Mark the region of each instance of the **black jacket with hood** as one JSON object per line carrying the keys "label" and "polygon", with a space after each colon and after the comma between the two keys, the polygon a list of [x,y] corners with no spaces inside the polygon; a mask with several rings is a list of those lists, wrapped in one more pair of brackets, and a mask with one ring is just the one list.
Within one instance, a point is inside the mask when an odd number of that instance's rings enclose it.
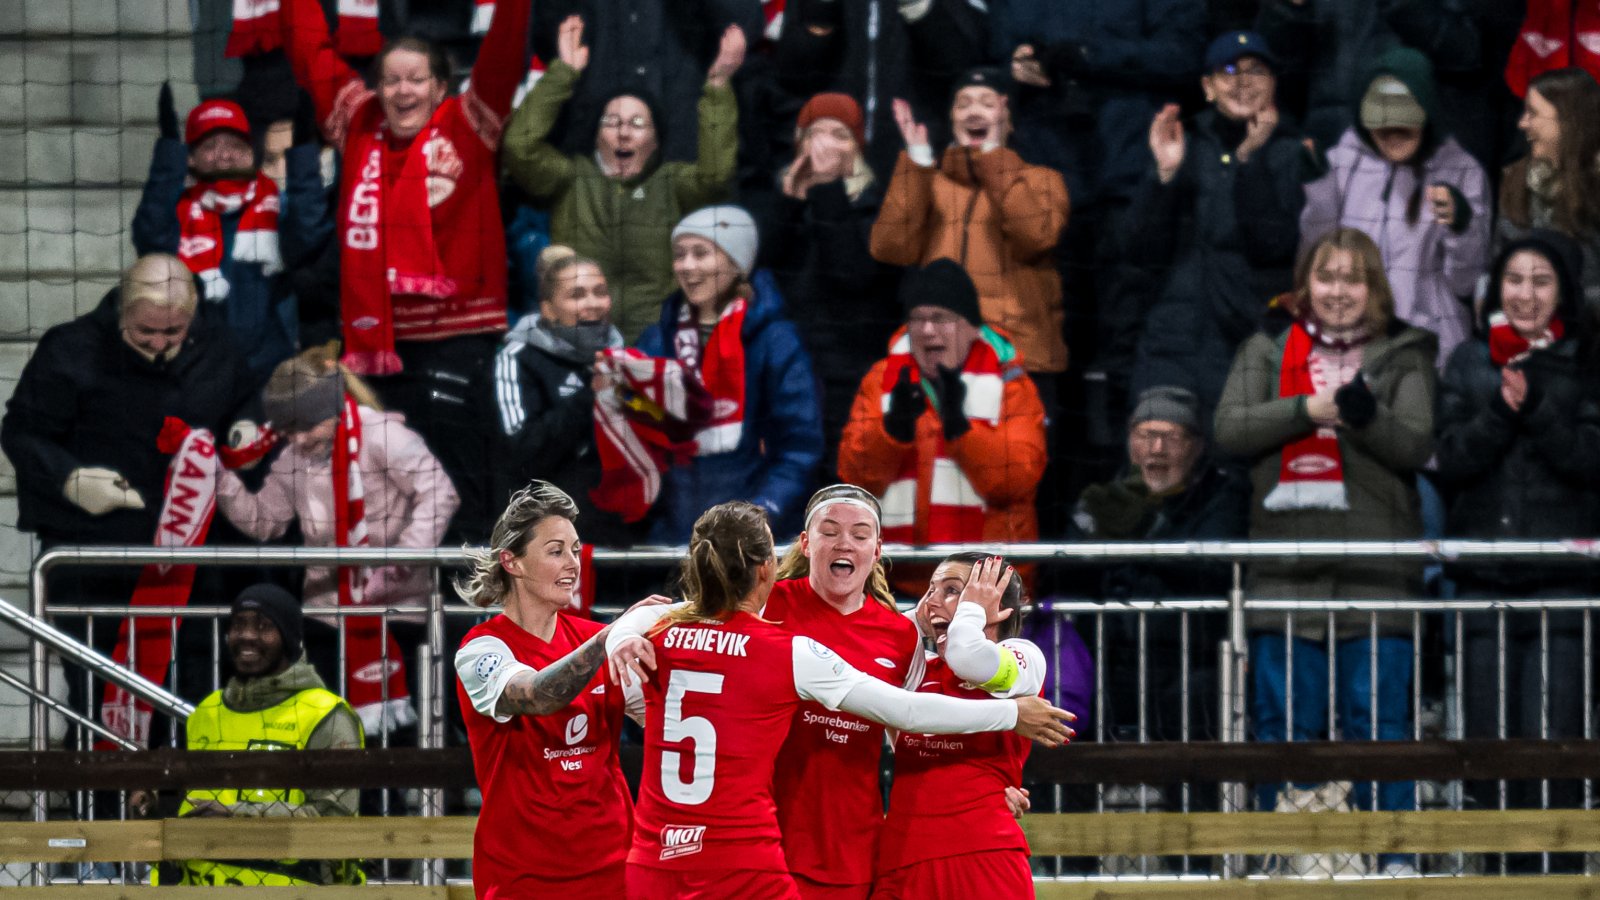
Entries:
{"label": "black jacket with hood", "polygon": [[[1565,337],[1512,363],[1528,375],[1528,395],[1519,411],[1512,410],[1501,397],[1501,369],[1492,362],[1487,341],[1477,338],[1459,346],[1451,356],[1440,386],[1437,453],[1438,473],[1449,498],[1448,534],[1453,537],[1492,540],[1539,538],[1579,538],[1594,535],[1600,526],[1600,386],[1592,355],[1593,323],[1580,313],[1581,253],[1569,239],[1550,231],[1537,231],[1507,246],[1495,263],[1484,313],[1485,319],[1501,307],[1500,280],[1509,259],[1519,250],[1533,249],[1555,265],[1562,295],[1557,313],[1565,324]],[[1557,579],[1581,586],[1590,580],[1577,568],[1495,563],[1460,564],[1450,570],[1468,589],[1512,589],[1550,586]]]}
{"label": "black jacket with hood", "polygon": [[[579,347],[563,329],[551,329],[537,313],[524,318],[507,336],[493,363],[494,438],[496,463],[491,469],[491,510],[502,509],[511,494],[535,478],[551,482],[571,496],[581,512],[577,525],[585,542],[598,546],[619,547],[633,543],[637,536],[614,514],[595,509],[588,492],[600,483],[601,466],[595,443],[591,381],[595,348]],[[604,343],[611,348],[622,347],[622,337],[612,326]]]}
{"label": "black jacket with hood", "polygon": [[[168,456],[157,449],[157,438],[167,417],[175,417],[196,428],[206,428],[226,441],[231,425],[240,418],[258,419],[255,380],[219,317],[207,315],[206,304],[200,303],[180,352],[168,362],[148,362],[121,339],[116,289],[88,314],[47,330],[23,370],[0,427],[0,444],[18,472],[19,529],[36,532],[44,543],[151,544],[162,504]],[[82,467],[105,467],[120,473],[145,502],[143,510],[120,509],[95,517],[68,501],[62,491],[71,472]]]}

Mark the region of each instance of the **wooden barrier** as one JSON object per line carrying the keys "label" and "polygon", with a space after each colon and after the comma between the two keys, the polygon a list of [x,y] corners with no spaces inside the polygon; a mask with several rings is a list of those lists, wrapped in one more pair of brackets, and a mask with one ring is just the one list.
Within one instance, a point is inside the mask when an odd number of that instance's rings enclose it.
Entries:
{"label": "wooden barrier", "polygon": [[[1346,852],[1383,853],[1512,852],[1600,852],[1600,811],[1571,810],[1458,812],[1240,813],[1031,814],[1022,821],[1035,854],[1046,856],[1195,855]],[[243,819],[199,818],[146,821],[0,823],[0,862],[113,862],[127,860],[261,858],[330,859],[355,858],[469,858],[472,851],[474,817],[364,817],[352,819]]]}

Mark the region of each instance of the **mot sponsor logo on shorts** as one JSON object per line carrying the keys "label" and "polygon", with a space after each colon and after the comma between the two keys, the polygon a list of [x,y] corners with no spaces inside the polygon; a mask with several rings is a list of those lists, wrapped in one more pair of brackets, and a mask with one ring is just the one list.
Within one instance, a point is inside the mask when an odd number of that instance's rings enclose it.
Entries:
{"label": "mot sponsor logo on shorts", "polygon": [[703,848],[703,839],[706,826],[664,825],[661,831],[661,847],[660,860],[667,860],[700,852]]}

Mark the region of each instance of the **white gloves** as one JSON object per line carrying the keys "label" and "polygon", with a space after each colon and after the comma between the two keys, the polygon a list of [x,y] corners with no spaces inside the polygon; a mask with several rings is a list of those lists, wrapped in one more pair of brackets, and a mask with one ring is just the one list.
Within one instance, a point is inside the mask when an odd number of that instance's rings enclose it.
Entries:
{"label": "white gloves", "polygon": [[[249,420],[241,419],[231,425],[227,440],[227,447],[236,450],[250,446],[260,439],[262,432],[256,423]],[[251,470],[260,465],[261,459],[257,458],[239,467],[242,470]]]}
{"label": "white gloves", "polygon": [[146,504],[120,473],[110,469],[99,467],[80,467],[70,474],[63,488],[66,499],[95,517],[117,509],[144,509]]}

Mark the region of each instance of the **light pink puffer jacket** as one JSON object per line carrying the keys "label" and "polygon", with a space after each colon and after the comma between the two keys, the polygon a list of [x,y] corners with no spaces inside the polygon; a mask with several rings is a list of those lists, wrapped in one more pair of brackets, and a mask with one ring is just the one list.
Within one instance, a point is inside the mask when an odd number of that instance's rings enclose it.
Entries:
{"label": "light pink puffer jacket", "polygon": [[[430,548],[437,547],[460,501],[452,483],[419,435],[405,426],[402,414],[359,407],[363,436],[360,458],[371,547]],[[279,538],[297,517],[308,546],[334,546],[335,540],[332,459],[311,459],[291,444],[274,461],[259,492],[252,495],[234,473],[225,470],[219,482],[218,505],[225,516],[245,534],[262,541]],[[426,567],[382,567],[370,570],[364,605],[407,606],[426,605],[433,580]],[[338,605],[335,569],[310,567],[306,572],[304,602],[306,607],[329,607]]]}

